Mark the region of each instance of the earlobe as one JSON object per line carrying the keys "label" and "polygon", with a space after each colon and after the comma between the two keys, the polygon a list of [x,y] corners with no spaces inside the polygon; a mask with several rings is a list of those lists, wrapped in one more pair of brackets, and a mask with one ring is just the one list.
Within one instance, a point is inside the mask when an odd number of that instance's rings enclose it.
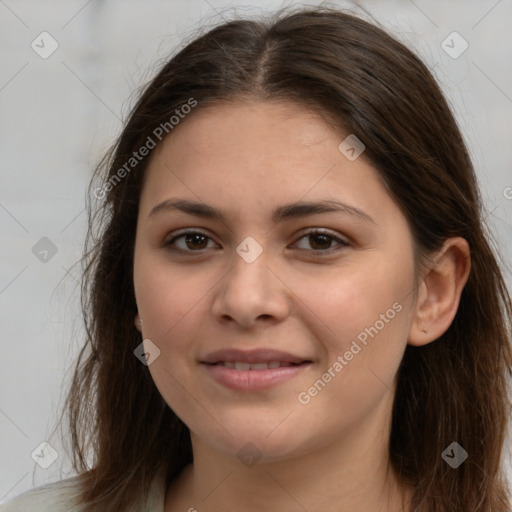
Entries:
{"label": "earlobe", "polygon": [[423,346],[437,339],[448,330],[455,317],[459,304],[462,291],[467,281],[470,270],[470,250],[466,239],[455,237],[446,240],[426,272],[420,284],[415,312],[408,339],[408,344],[416,346]]}
{"label": "earlobe", "polygon": [[142,320],[139,315],[138,312],[135,317],[135,318],[134,322],[136,327],[139,332],[142,332]]}

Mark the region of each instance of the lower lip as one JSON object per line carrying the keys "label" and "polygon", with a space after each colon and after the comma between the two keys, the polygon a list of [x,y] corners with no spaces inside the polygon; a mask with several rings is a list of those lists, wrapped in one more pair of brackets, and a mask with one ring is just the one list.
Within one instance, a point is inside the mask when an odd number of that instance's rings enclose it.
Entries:
{"label": "lower lip", "polygon": [[268,389],[292,378],[296,376],[310,366],[311,363],[302,363],[298,365],[262,370],[252,370],[244,371],[228,368],[222,365],[203,364],[203,365],[215,381],[231,389],[242,391],[258,391]]}

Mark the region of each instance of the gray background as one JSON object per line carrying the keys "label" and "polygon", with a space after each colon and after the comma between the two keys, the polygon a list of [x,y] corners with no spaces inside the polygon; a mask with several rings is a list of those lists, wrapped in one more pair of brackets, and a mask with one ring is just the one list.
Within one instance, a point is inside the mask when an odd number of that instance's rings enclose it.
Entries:
{"label": "gray background", "polygon": [[[0,380],[0,503],[28,489],[71,474],[57,434],[52,435],[70,374],[69,370],[82,339],[77,286],[81,268],[73,266],[80,257],[85,230],[84,192],[93,168],[103,152],[117,136],[137,88],[152,76],[159,62],[181,41],[202,24],[211,25],[237,14],[256,14],[293,3],[277,1],[264,2],[215,0],[141,1],[0,0],[0,222],[2,237],[0,276],[1,337]],[[512,261],[512,152],[510,136],[512,129],[512,41],[510,25],[512,6],[511,0],[432,1],[420,0],[370,0],[359,3],[401,40],[417,51],[435,74],[451,102],[474,159],[490,219],[504,261]],[[31,459],[31,453],[42,441],[49,441],[60,457],[47,469],[42,469]],[[455,60],[444,51],[441,43],[456,30],[470,46]],[[40,53],[51,49],[49,36],[38,36],[45,30],[58,42],[58,49],[45,60],[30,46],[34,39]],[[41,252],[42,237],[48,238],[58,251],[54,254]],[[460,52],[462,41],[450,37],[447,43]],[[341,1],[330,4],[356,9],[355,5]],[[505,270],[509,286],[512,281],[509,267]]]}

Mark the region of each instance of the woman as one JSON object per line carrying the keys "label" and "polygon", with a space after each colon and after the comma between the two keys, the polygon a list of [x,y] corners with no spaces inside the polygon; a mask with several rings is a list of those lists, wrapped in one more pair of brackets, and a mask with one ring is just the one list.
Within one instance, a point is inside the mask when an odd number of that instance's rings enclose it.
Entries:
{"label": "woman", "polygon": [[368,22],[332,9],[308,8],[267,21],[234,21],[218,26],[189,44],[166,64],[142,94],[111,154],[105,158],[90,188],[94,199],[104,200],[91,222],[84,287],[84,311],[89,339],[80,356],[67,404],[78,477],[28,492],[1,510],[146,511],[292,510],[325,511],[505,512],[511,508],[502,466],[510,399],[506,389],[512,363],[509,326],[512,308],[503,278],[483,227],[481,201],[471,161],[446,101],[425,65],[399,42]]}

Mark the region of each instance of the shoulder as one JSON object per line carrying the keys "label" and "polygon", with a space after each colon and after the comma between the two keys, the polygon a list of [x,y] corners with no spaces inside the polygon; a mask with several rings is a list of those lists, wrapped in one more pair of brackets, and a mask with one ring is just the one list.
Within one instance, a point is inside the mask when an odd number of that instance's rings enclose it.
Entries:
{"label": "shoulder", "polygon": [[[81,491],[80,484],[80,476],[77,476],[42,486],[28,491],[0,506],[0,512],[83,512],[84,506],[78,504],[78,497]],[[145,511],[159,512],[164,510],[164,504],[166,488],[166,471],[160,470],[155,477],[152,483],[151,488],[144,507]]]}
{"label": "shoulder", "polygon": [[79,481],[78,477],[73,477],[68,479],[42,486],[28,491],[0,506],[0,512],[79,512],[80,508],[74,500],[79,493]]}

